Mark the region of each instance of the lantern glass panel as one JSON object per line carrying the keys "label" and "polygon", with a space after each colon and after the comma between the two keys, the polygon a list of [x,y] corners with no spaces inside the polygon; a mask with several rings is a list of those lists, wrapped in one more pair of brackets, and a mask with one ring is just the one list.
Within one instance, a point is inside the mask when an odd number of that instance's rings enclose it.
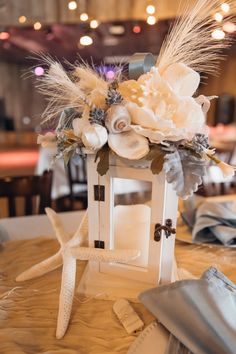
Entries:
{"label": "lantern glass panel", "polygon": [[152,184],[151,182],[122,178],[113,178],[114,190],[114,207],[113,228],[113,247],[116,249],[136,249],[140,250],[140,256],[136,259],[129,262],[129,265],[146,268],[148,265],[149,243],[150,237],[150,233],[151,211],[150,204],[152,188]]}

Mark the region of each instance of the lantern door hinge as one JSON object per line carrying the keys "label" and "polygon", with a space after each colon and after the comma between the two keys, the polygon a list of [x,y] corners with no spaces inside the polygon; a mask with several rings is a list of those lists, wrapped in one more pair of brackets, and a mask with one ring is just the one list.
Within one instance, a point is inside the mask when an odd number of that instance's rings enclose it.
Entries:
{"label": "lantern door hinge", "polygon": [[94,247],[96,248],[105,249],[105,242],[100,240],[94,240]]}
{"label": "lantern door hinge", "polygon": [[160,225],[162,224],[158,223],[155,225],[154,235],[154,239],[157,243],[158,242],[161,240],[161,235],[162,229],[165,233],[166,238],[167,238],[171,236],[171,234],[176,234],[176,229],[174,228],[172,228],[172,220],[170,219],[166,219],[165,225]]}
{"label": "lantern door hinge", "polygon": [[94,200],[97,201],[105,201],[105,186],[103,185],[94,185]]}

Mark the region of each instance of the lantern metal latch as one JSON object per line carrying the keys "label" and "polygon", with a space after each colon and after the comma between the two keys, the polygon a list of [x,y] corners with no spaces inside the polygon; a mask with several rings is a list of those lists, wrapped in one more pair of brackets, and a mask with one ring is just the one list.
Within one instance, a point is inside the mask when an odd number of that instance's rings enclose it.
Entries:
{"label": "lantern metal latch", "polygon": [[94,185],[94,200],[97,201],[105,201],[105,186],[103,185]]}
{"label": "lantern metal latch", "polygon": [[154,235],[154,239],[157,243],[158,242],[161,240],[161,231],[163,230],[165,233],[166,238],[170,237],[172,233],[173,234],[176,234],[176,229],[174,228],[172,228],[172,220],[170,219],[166,219],[165,225],[160,225],[162,224],[158,223],[155,225]]}
{"label": "lantern metal latch", "polygon": [[101,240],[94,240],[94,247],[96,248],[105,249],[105,242]]}

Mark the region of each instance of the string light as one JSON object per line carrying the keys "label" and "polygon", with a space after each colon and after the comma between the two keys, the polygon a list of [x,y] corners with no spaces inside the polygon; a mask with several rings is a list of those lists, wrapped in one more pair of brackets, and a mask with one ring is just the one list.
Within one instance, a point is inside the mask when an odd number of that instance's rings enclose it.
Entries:
{"label": "string light", "polygon": [[223,30],[226,32],[230,33],[234,33],[236,30],[236,25],[232,22],[226,22],[223,26]]}
{"label": "string light", "polygon": [[148,5],[146,8],[146,12],[151,15],[153,15],[155,13],[155,9],[156,10],[154,5]]}
{"label": "string light", "polygon": [[230,9],[230,8],[229,4],[225,3],[224,3],[222,4],[221,5],[221,10],[226,13],[228,13]]}
{"label": "string light", "polygon": [[217,39],[215,40],[220,40],[224,39],[225,35],[225,32],[223,30],[219,29],[215,29],[212,33],[212,38]]}
{"label": "string light", "polygon": [[18,18],[19,23],[23,24],[24,23],[25,23],[27,19],[26,16],[23,15]]}
{"label": "string light", "polygon": [[109,33],[113,35],[123,35],[125,32],[125,27],[122,25],[113,25],[109,27]]}
{"label": "string light", "polygon": [[155,16],[148,16],[147,19],[147,23],[150,25],[154,25],[156,23],[156,19]]}
{"label": "string light", "polygon": [[134,25],[132,29],[133,33],[138,34],[141,32],[141,27],[138,25]]}
{"label": "string light", "polygon": [[84,37],[83,35],[80,39],[80,45],[84,46],[88,46],[92,44],[93,44],[93,40],[90,36],[86,35]]}
{"label": "string light", "polygon": [[80,20],[84,22],[88,20],[88,14],[86,13],[82,13],[80,16]]}
{"label": "string light", "polygon": [[68,5],[68,9],[72,11],[77,9],[77,2],[75,1],[69,1]]}
{"label": "string light", "polygon": [[37,77],[38,76],[42,76],[44,74],[44,70],[43,67],[39,67],[41,66],[37,67],[34,69],[34,72]]}
{"label": "string light", "polygon": [[217,12],[216,14],[215,12],[214,18],[217,22],[221,22],[223,19],[223,15],[221,13]]}
{"label": "string light", "polygon": [[115,72],[112,70],[108,70],[106,74],[106,78],[109,80],[110,80],[114,79],[115,75]]}
{"label": "string light", "polygon": [[94,19],[95,20],[91,20],[90,23],[90,28],[95,29],[99,26],[99,25],[98,21]]}
{"label": "string light", "polygon": [[0,32],[0,40],[6,40],[10,38],[10,34],[8,32],[4,31],[2,32]]}
{"label": "string light", "polygon": [[33,26],[35,30],[40,30],[42,28],[42,24],[39,22],[35,22]]}

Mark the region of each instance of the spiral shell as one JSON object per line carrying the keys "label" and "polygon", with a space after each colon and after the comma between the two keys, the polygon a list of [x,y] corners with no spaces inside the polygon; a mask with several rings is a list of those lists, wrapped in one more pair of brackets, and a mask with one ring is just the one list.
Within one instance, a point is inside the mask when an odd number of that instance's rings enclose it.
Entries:
{"label": "spiral shell", "polygon": [[121,133],[122,131],[126,131],[130,130],[131,117],[126,107],[119,105],[114,105],[108,109],[107,112],[105,123],[107,130],[108,128],[109,133]]}

